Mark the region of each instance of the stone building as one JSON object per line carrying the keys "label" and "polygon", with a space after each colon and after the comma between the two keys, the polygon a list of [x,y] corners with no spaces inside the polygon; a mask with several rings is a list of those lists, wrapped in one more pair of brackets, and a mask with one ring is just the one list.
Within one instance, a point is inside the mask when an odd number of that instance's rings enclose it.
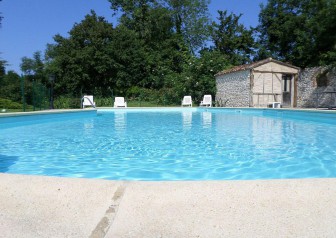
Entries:
{"label": "stone building", "polygon": [[215,75],[217,88],[216,100],[217,106],[234,107],[266,107],[269,103],[276,102],[280,102],[283,107],[297,107],[297,84],[300,68],[296,67],[292,65],[269,58],[264,60],[245,65],[237,66],[230,69],[220,72]]}
{"label": "stone building", "polygon": [[298,83],[298,88],[297,107],[306,108],[318,107],[327,108],[336,108],[336,69],[329,66],[322,66],[320,67],[315,67],[307,68],[301,71],[299,76]]}

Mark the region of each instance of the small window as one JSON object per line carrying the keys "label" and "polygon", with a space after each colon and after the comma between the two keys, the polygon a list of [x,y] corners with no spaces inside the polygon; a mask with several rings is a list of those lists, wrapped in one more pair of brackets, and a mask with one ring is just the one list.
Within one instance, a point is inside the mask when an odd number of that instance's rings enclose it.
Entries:
{"label": "small window", "polygon": [[325,71],[317,75],[316,80],[317,87],[327,87],[328,85],[328,79],[327,75],[328,71],[326,69]]}

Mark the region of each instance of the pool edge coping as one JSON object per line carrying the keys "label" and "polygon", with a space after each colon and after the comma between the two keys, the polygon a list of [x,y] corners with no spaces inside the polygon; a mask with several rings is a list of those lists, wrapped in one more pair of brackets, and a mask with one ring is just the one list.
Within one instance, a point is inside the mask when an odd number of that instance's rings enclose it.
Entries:
{"label": "pool edge coping", "polygon": [[94,111],[98,112],[100,110],[107,110],[116,111],[121,110],[126,111],[146,109],[146,110],[151,109],[153,110],[158,109],[167,109],[167,111],[171,110],[182,109],[180,110],[186,109],[191,110],[189,109],[198,110],[198,109],[205,110],[224,110],[222,109],[231,110],[247,110],[264,111],[299,112],[321,113],[324,114],[336,114],[336,110],[321,109],[309,108],[264,108],[240,107],[129,107],[125,108],[103,107],[96,107],[98,108],[76,109],[58,109],[38,111],[22,112],[0,113],[0,118],[9,117],[27,116],[36,115],[45,115],[52,114],[69,113],[90,112]]}

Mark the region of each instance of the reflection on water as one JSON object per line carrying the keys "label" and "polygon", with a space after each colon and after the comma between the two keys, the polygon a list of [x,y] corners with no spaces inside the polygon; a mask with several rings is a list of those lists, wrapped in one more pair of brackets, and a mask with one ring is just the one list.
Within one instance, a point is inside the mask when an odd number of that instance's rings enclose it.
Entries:
{"label": "reflection on water", "polygon": [[192,127],[192,112],[190,111],[184,111],[183,113],[182,111],[183,127],[186,129],[188,129]]}
{"label": "reflection on water", "polygon": [[210,112],[202,112],[202,123],[203,127],[211,127],[212,123],[212,113]]}
{"label": "reflection on water", "polygon": [[[288,118],[266,117],[261,115],[233,114],[216,113],[212,115],[216,118],[215,122],[216,147],[221,148],[220,153],[222,157],[229,160],[235,168],[239,169],[246,178],[260,176],[260,178],[287,178],[320,177],[331,176],[331,174],[336,174],[335,165],[327,165],[336,158],[336,152],[332,141],[336,131],[335,125],[326,125],[309,121],[301,121]],[[243,176],[235,174],[234,177]]]}
{"label": "reflection on water", "polygon": [[114,114],[114,124],[115,130],[121,132],[125,130],[126,128],[126,112],[124,111],[116,111]]}
{"label": "reflection on water", "polygon": [[259,117],[254,117],[252,122],[251,135],[251,145],[253,145],[253,149],[252,152],[256,152],[256,156],[260,159],[269,160],[273,159],[274,155],[274,150],[281,150],[284,145],[283,140],[283,124],[281,120],[270,120],[269,118]]}
{"label": "reflection on water", "polygon": [[84,124],[83,122],[83,127],[84,131],[89,131],[93,129],[94,129],[94,120],[92,119],[90,120],[85,120]]}

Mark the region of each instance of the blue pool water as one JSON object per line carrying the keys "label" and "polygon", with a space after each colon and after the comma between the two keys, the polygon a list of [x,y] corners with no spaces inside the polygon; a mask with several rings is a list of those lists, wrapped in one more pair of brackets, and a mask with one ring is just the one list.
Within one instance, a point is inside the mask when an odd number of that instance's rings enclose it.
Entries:
{"label": "blue pool water", "polygon": [[100,178],[118,180],[202,180],[308,178],[319,178],[336,177],[336,114],[274,110],[238,109],[206,109],[184,108],[185,109],[109,110],[87,111],[83,112],[0,118],[0,172],[10,173],[75,177]]}

